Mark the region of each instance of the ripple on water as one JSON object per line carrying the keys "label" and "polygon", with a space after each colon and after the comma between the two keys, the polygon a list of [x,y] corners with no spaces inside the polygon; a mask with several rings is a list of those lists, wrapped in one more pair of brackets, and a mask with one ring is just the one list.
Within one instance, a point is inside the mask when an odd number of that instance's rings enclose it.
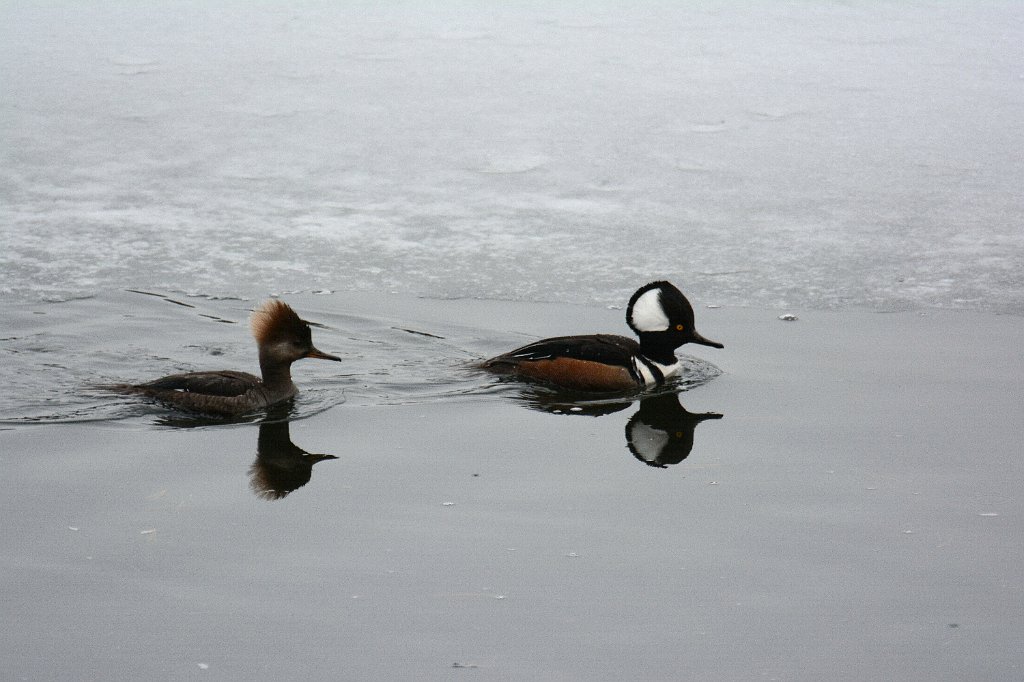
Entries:
{"label": "ripple on water", "polygon": [[[9,310],[0,349],[3,361],[0,378],[8,389],[0,397],[0,424],[30,424],[132,420],[158,423],[171,412],[154,402],[118,395],[102,388],[109,384],[134,383],[171,373],[203,369],[225,369],[256,370],[256,358],[247,322],[251,304],[238,300],[196,299],[138,291],[125,291],[81,299],[24,304]],[[291,408],[293,418],[308,417],[344,402],[343,393],[312,387],[302,392]],[[242,417],[232,423],[261,421],[264,413]],[[294,374],[301,385],[304,373],[301,369]]]}
{"label": "ripple on water", "polygon": [[[138,291],[121,291],[78,300],[15,306],[2,339],[2,381],[8,388],[0,397],[0,423],[23,424],[126,420],[168,426],[205,426],[214,424],[259,422],[267,417],[263,412],[227,421],[178,414],[152,401],[113,394],[98,387],[110,384],[140,382],[171,373],[209,369],[256,371],[255,349],[247,324],[250,309],[259,301]],[[520,395],[522,387],[476,369],[475,364],[487,356],[508,333],[484,326],[452,324],[460,315],[449,308],[458,302],[406,300],[402,306],[384,295],[361,307],[334,296],[297,294],[285,298],[313,326],[315,345],[342,358],[342,364],[302,361],[293,366],[293,377],[300,390],[286,418],[299,419],[318,414],[344,403],[351,407],[393,405],[460,400],[503,399]],[[684,370],[663,390],[677,392],[697,387],[721,373],[714,365],[694,357],[682,356]],[[599,406],[606,401],[636,400],[636,395],[612,398],[557,395],[556,400]],[[507,305],[495,301],[488,309]],[[494,319],[506,323],[500,312]]]}

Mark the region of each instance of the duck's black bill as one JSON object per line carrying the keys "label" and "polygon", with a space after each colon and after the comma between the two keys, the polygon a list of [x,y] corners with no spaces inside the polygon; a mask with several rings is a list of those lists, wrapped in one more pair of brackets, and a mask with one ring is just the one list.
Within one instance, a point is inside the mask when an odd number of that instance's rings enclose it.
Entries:
{"label": "duck's black bill", "polygon": [[693,331],[690,341],[692,343],[703,345],[720,349],[724,348],[724,345],[718,342],[710,340]]}

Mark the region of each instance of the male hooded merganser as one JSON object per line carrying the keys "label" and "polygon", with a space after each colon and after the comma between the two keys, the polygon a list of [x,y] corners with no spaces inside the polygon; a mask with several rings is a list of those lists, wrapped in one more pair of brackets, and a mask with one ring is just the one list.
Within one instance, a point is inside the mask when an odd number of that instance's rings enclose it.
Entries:
{"label": "male hooded merganser", "polygon": [[694,343],[723,349],[723,344],[706,339],[695,330],[693,309],[683,294],[668,281],[656,281],[642,287],[631,296],[626,312],[627,323],[639,338],[639,342],[623,336],[602,334],[551,338],[538,341],[485,361],[481,367],[502,374],[511,374],[547,382],[569,389],[593,392],[625,391],[660,385],[680,370],[681,364],[674,354],[675,349],[686,343]]}
{"label": "male hooded merganser", "polygon": [[304,358],[318,358],[327,360],[340,361],[339,357],[322,352],[312,345],[310,325],[303,320],[284,302],[270,299],[252,313],[250,325],[258,346],[262,378],[247,373],[227,370],[221,371],[195,372],[171,375],[142,384],[112,387],[123,393],[144,395],[184,410],[226,416],[239,416],[283,402],[295,396],[299,391],[291,379],[290,366],[294,361]]}

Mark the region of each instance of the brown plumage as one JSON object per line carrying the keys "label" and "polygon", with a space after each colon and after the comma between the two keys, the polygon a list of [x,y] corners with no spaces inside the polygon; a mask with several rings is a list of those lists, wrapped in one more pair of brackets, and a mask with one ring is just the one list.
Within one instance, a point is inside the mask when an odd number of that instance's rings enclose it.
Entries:
{"label": "brown plumage", "polygon": [[304,335],[312,338],[308,326],[294,311],[290,306],[278,299],[270,299],[254,310],[250,317],[250,329],[256,341],[259,346],[288,338],[289,336]]}
{"label": "brown plumage", "polygon": [[304,358],[316,358],[339,361],[339,357],[322,352],[312,345],[310,326],[282,301],[271,299],[254,310],[250,319],[250,326],[258,347],[261,376],[229,370],[184,373],[166,376],[146,383],[111,387],[118,392],[148,396],[174,407],[190,411],[225,416],[238,416],[250,413],[290,399],[299,392],[291,378],[290,367],[294,361]]}
{"label": "brown plumage", "polygon": [[526,355],[536,349],[532,344],[486,361],[483,367],[497,374],[519,376],[581,391],[625,391],[637,388],[637,383],[627,366],[616,362],[618,358],[629,358],[631,350],[639,351],[639,345],[630,339],[609,335],[593,335],[582,337],[560,337],[537,342],[542,345],[542,355]]}

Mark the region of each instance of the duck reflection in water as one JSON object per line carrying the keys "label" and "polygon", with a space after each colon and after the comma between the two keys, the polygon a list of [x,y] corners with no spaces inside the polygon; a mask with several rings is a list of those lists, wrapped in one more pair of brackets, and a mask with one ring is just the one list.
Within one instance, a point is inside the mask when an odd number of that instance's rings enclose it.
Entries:
{"label": "duck reflection in water", "polygon": [[625,428],[627,446],[636,459],[650,466],[661,468],[680,463],[690,455],[694,442],[694,432],[698,423],[710,419],[720,419],[724,416],[719,413],[691,413],[681,405],[676,394],[669,393],[642,399],[639,409],[630,419]]}
{"label": "duck reflection in water", "polygon": [[[309,453],[294,444],[290,437],[290,421],[294,401],[290,401],[271,407],[259,426],[256,458],[248,471],[250,489],[259,497],[266,500],[278,500],[308,483],[311,478],[313,465],[324,460],[339,459],[333,455]],[[157,420],[158,425],[175,428],[200,428],[230,424],[248,424],[247,418],[229,419],[185,414],[164,416]]]}
{"label": "duck reflection in water", "polygon": [[260,424],[257,447],[257,457],[249,469],[250,487],[254,494],[265,500],[279,500],[310,481],[314,464],[326,460],[338,459],[333,455],[308,453],[293,443],[290,437],[290,422],[286,420],[266,421]]}
{"label": "duck reflection in water", "polygon": [[[691,413],[681,405],[678,392],[667,392],[640,398],[638,409],[625,425],[625,437],[628,450],[637,460],[652,467],[663,468],[679,463],[688,457],[693,447],[695,427],[702,421],[723,418],[721,412]],[[556,414],[592,416],[603,416],[628,409],[636,400],[623,398],[593,399],[593,395],[551,390],[545,387],[525,388],[515,397],[531,409]]]}

